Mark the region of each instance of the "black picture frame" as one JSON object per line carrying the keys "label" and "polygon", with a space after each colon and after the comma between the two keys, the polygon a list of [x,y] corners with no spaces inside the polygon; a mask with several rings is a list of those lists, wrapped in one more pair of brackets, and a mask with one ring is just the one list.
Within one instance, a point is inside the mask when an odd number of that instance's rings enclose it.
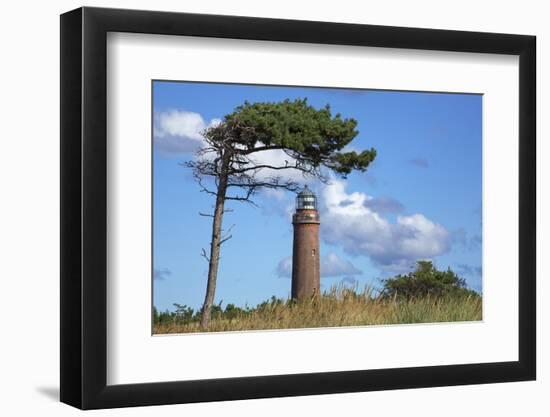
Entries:
{"label": "black picture frame", "polygon": [[[164,12],[93,8],[84,7],[61,15],[61,353],[61,401],[82,409],[89,409],[321,394],[534,380],[536,376],[536,118],[536,38],[532,36],[365,25]],[[517,55],[519,59],[519,308],[519,361],[506,362],[263,376],[107,386],[107,310],[107,179],[106,42],[107,32],[120,32],[328,44]]]}

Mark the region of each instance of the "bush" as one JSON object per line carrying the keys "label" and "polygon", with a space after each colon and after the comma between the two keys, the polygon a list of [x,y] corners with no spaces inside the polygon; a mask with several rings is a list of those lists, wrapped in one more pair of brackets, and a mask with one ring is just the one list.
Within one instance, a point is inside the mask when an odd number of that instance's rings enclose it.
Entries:
{"label": "bush", "polygon": [[435,268],[431,261],[418,261],[415,270],[405,275],[399,275],[382,281],[384,285],[380,296],[387,298],[403,298],[405,299],[418,298],[429,296],[435,297],[452,296],[478,296],[478,294],[467,288],[465,280],[459,276],[449,268],[445,271],[440,271]]}

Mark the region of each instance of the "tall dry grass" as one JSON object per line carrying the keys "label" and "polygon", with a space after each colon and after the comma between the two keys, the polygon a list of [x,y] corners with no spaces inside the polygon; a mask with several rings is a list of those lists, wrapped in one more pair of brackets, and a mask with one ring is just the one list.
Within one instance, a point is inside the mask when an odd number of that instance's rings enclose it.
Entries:
{"label": "tall dry grass", "polygon": [[207,329],[201,329],[197,320],[186,324],[172,323],[154,324],[154,334],[234,331],[331,327],[422,323],[468,321],[478,321],[482,319],[482,300],[480,296],[429,298],[404,300],[375,297],[371,287],[366,287],[361,291],[340,287],[334,287],[320,296],[307,301],[299,302],[290,301],[265,303],[262,307],[239,313],[234,318],[213,317]]}

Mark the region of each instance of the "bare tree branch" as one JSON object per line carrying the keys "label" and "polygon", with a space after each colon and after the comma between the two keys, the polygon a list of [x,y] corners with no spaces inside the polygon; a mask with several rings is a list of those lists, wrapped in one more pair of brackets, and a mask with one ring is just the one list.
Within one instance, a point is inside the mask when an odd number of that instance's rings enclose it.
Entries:
{"label": "bare tree branch", "polygon": [[228,236],[224,238],[219,242],[219,246],[220,246],[224,243],[229,240],[233,237],[232,235],[228,235]]}
{"label": "bare tree branch", "polygon": [[266,145],[268,146],[263,146],[255,147],[251,149],[248,149],[244,151],[237,151],[236,153],[243,155],[249,155],[254,153],[259,152],[270,150],[281,150],[286,148],[284,146],[270,145]]}
{"label": "bare tree branch", "polygon": [[311,172],[313,168],[311,168],[299,163],[298,161],[293,165],[288,164],[287,160],[287,165],[283,166],[276,166],[264,164],[256,165],[251,166],[247,168],[236,169],[232,169],[230,173],[236,174],[243,173],[251,171],[257,171],[262,169],[275,170],[284,170],[293,169],[298,170],[304,172]]}
{"label": "bare tree branch", "polygon": [[259,207],[255,202],[248,197],[233,196],[231,197],[226,197],[226,200],[230,200],[234,201],[245,202],[250,204],[255,207]]}

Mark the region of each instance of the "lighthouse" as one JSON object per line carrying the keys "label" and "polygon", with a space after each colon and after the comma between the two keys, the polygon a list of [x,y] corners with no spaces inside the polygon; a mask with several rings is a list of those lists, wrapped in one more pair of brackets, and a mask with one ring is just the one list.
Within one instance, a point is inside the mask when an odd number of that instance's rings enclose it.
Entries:
{"label": "lighthouse", "polygon": [[317,208],[317,200],[315,195],[307,186],[296,196],[296,208],[292,221],[294,230],[293,247],[292,278],[292,284],[291,295],[293,299],[301,300],[309,298],[320,293],[320,269],[319,236],[320,217]]}

